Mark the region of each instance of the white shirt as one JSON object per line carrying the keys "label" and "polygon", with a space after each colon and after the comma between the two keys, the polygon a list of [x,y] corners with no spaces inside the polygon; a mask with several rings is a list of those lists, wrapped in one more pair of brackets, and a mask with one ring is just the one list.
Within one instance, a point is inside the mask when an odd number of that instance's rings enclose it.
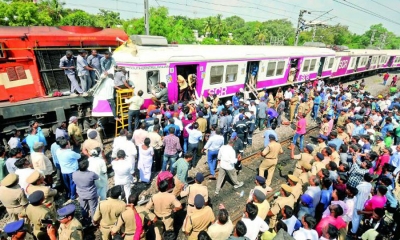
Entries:
{"label": "white shirt", "polygon": [[95,95],[100,98],[103,99],[113,99],[114,97],[114,80],[110,78],[106,78],[101,85],[97,91]]}
{"label": "white shirt", "polygon": [[122,146],[122,150],[124,150],[127,157],[133,157],[137,156],[137,150],[136,146],[133,142],[132,140],[128,140],[126,139],[124,143],[123,141],[121,148]]}
{"label": "white shirt", "polygon": [[19,144],[20,141],[18,137],[11,137],[8,142],[8,144],[10,148],[10,149],[17,148]]}
{"label": "white shirt", "polygon": [[225,170],[233,170],[234,168],[234,164],[237,162],[236,153],[232,146],[228,145],[225,145],[221,147],[218,153],[218,158],[220,161],[220,167]]}
{"label": "white shirt", "polygon": [[269,228],[269,227],[266,222],[261,219],[261,218],[257,216],[253,221],[248,218],[243,218],[241,219],[246,226],[247,230],[245,237],[249,238],[251,240],[255,240],[257,237],[259,232],[264,232],[268,230]]}
{"label": "white shirt", "polygon": [[115,183],[115,187],[117,185],[124,185],[129,183],[132,179],[132,175],[134,172],[133,168],[132,170],[132,165],[128,160],[124,159],[125,160],[121,160],[115,161],[115,160],[111,162],[112,167],[115,173],[114,179]]}
{"label": "white shirt", "polygon": [[89,161],[89,165],[88,170],[93,172],[97,174],[99,177],[99,179],[95,181],[96,186],[102,187],[106,187],[108,182],[107,173],[107,168],[104,160],[100,157],[91,157],[87,160]]}
{"label": "white shirt", "polygon": [[27,185],[28,187],[27,178],[36,170],[29,168],[25,168],[23,169],[17,169],[15,172],[16,176],[17,174],[19,178],[19,182],[18,182],[20,186],[24,191],[27,195],[26,190]]}
{"label": "white shirt", "polygon": [[304,239],[311,240],[318,240],[318,233],[313,229],[308,230],[301,227],[299,230],[294,232],[293,234],[293,238],[296,240],[306,240]]}
{"label": "white shirt", "polygon": [[183,131],[183,124],[181,120],[175,117],[173,118],[174,120],[174,124],[178,126],[180,129],[180,131]]}
{"label": "white shirt", "polygon": [[354,208],[356,200],[356,196],[355,196],[351,199],[346,198],[344,202],[346,203],[347,207],[347,213],[346,213],[341,216],[343,220],[347,223],[351,221],[353,216]]}
{"label": "white shirt", "polygon": [[117,155],[117,153],[119,150],[123,150],[124,143],[126,142],[126,136],[119,136],[115,138],[114,137],[113,145],[112,156],[114,159]]}
{"label": "white shirt", "polygon": [[291,218],[287,219],[282,219],[282,220],[287,226],[287,232],[289,235],[293,235],[292,234],[294,230],[295,225],[297,221],[297,218],[293,215]]}
{"label": "white shirt", "polygon": [[357,185],[358,192],[354,207],[357,210],[363,210],[365,202],[368,200],[372,187],[371,183],[370,183],[363,181]]}
{"label": "white shirt", "polygon": [[292,92],[290,91],[285,91],[284,95],[284,99],[291,99],[292,97]]}
{"label": "white shirt", "polygon": [[[340,201],[336,201],[332,200],[330,205],[338,205],[342,207],[343,213],[342,217],[346,214],[348,214],[349,209],[347,205],[344,201],[338,200]],[[330,211],[328,207],[323,213],[322,218],[326,217],[330,215]]]}

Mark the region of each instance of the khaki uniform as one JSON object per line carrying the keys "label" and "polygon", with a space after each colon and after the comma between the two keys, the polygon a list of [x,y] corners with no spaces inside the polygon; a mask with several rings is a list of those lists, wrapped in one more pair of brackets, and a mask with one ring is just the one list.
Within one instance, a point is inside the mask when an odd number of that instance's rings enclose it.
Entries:
{"label": "khaki uniform", "polygon": [[44,205],[52,211],[52,215],[53,213],[55,217],[56,215],[56,210],[54,202],[54,196],[58,195],[57,194],[57,190],[55,189],[53,189],[43,185],[33,185],[31,184],[27,186],[26,191],[28,195],[29,195],[36,191],[42,191],[44,194],[44,199],[45,197],[43,204]]}
{"label": "khaki uniform", "polygon": [[323,149],[327,147],[326,143],[324,142],[320,143],[318,143],[316,147],[315,147],[313,152],[312,155],[315,156],[318,152],[321,153]]}
{"label": "khaki uniform", "polygon": [[67,224],[69,225],[61,224],[58,230],[59,239],[66,240],[83,240],[83,232],[82,234],[83,229],[81,223],[75,218],[74,218]]}
{"label": "khaki uniform", "polygon": [[198,130],[202,132],[203,134],[206,131],[207,127],[207,120],[203,118],[199,118],[195,121],[199,124]]}
{"label": "khaki uniform", "polygon": [[51,211],[51,210],[44,205],[34,206],[30,204],[21,212],[20,217],[26,218],[30,219],[29,220],[30,225],[33,225],[33,234],[37,237],[40,232],[47,234],[46,230],[40,230],[42,229],[40,228],[45,229],[46,226],[42,225],[41,220],[42,219],[50,219],[55,220],[55,216]]}
{"label": "khaki uniform", "polygon": [[294,208],[294,203],[295,203],[294,199],[292,195],[287,196],[289,197],[283,197],[279,196],[275,201],[271,208],[271,212],[275,215],[271,217],[270,218],[269,228],[274,228],[276,223],[277,217],[283,207],[286,206],[286,205],[291,207]]}
{"label": "khaki uniform", "polygon": [[[132,240],[134,235],[136,231],[136,221],[134,212],[132,208],[128,207],[127,207],[125,211],[121,213],[119,217],[118,218],[116,225],[112,228],[112,232],[115,233],[120,232],[125,234],[124,240]],[[144,221],[145,218],[152,221],[155,217],[154,214],[150,213],[145,207],[139,206],[135,206],[137,212],[141,218],[142,219],[142,223],[145,224]],[[141,236],[141,239],[145,239],[145,232],[143,232]]]}
{"label": "khaki uniform", "polygon": [[194,199],[197,194],[199,194],[203,196],[205,200],[205,202],[208,202],[208,191],[207,187],[201,184],[195,183],[193,185],[189,185],[185,190],[181,191],[180,196],[183,197],[188,196],[187,199],[187,214],[191,213],[195,208],[194,205]]}
{"label": "khaki uniform", "polygon": [[301,167],[304,162],[311,163],[312,159],[313,161],[313,156],[311,154],[307,153],[301,153],[297,155],[294,155],[294,159],[297,160],[293,174],[294,176],[299,177],[302,172],[302,171]]}
{"label": "khaki uniform", "polygon": [[337,151],[333,151],[331,156],[333,160],[331,161],[334,161],[337,165],[338,167],[340,164],[340,157],[338,152]]}
{"label": "khaki uniform", "polygon": [[290,100],[290,110],[289,121],[292,122],[294,117],[296,107],[299,100],[298,96],[297,95],[297,94],[293,96]]}
{"label": "khaki uniform", "polygon": [[319,162],[315,161],[312,165],[311,174],[315,176],[316,176],[318,172],[322,169],[325,169],[326,168],[326,164],[322,163],[324,162],[317,161]]}
{"label": "khaki uniform", "polygon": [[192,213],[188,214],[185,220],[184,231],[189,234],[188,240],[197,240],[199,232],[204,230],[206,231],[209,226],[215,221],[215,217],[213,212],[211,208],[208,206],[206,206],[201,209],[195,209]]}
{"label": "khaki uniform", "polygon": [[8,213],[11,217],[11,220],[16,221],[18,220],[18,215],[24,208],[29,202],[25,195],[24,191],[21,189],[19,185],[14,185],[16,186],[10,187],[0,186],[0,201],[6,209]]}
{"label": "khaki uniform", "polygon": [[327,121],[326,123],[322,123],[321,126],[321,130],[320,128],[319,134],[327,136],[328,134],[329,129],[329,125]]}
{"label": "khaki uniform", "polygon": [[262,91],[258,93],[257,98],[260,99],[265,96],[266,93],[263,91]]}
{"label": "khaki uniform", "polygon": [[110,237],[110,235],[112,228],[117,221],[117,220],[121,213],[125,211],[126,207],[126,203],[122,201],[117,199],[108,198],[107,200],[101,201],[96,209],[96,211],[93,218],[93,221],[97,221],[96,222],[100,220],[100,229],[101,235],[103,240],[108,240]]}
{"label": "khaki uniform", "polygon": [[292,187],[292,191],[291,195],[292,194],[294,198],[294,200],[296,203],[298,199],[302,193],[302,185],[300,182],[298,183],[294,186],[290,186]]}
{"label": "khaki uniform", "polygon": [[351,123],[346,124],[346,131],[349,136],[351,136],[354,130],[355,126],[354,124],[350,122]]}
{"label": "khaki uniform", "polygon": [[94,148],[98,147],[102,149],[103,148],[101,143],[99,142],[95,139],[88,139],[84,141],[82,145],[82,149],[86,149],[89,154],[90,154],[91,150],[96,149]]}
{"label": "khaki uniform", "polygon": [[298,178],[300,179],[300,183],[301,183],[303,187],[308,184],[310,176],[311,176],[311,172],[302,172]]}
{"label": "khaki uniform", "polygon": [[309,123],[310,123],[311,119],[311,114],[314,104],[313,100],[309,100],[307,103],[308,109],[309,109],[307,113],[306,111],[306,117],[307,127]]}
{"label": "khaki uniform", "polygon": [[263,150],[262,155],[265,159],[262,162],[259,167],[259,176],[264,176],[265,169],[266,170],[268,170],[268,175],[266,181],[266,185],[270,186],[278,159],[278,155],[284,152],[283,151],[281,144],[275,141],[271,141],[267,147]]}
{"label": "khaki uniform", "polygon": [[268,107],[271,108],[271,107],[274,108],[275,106],[275,99],[274,99],[272,94],[271,93],[268,97]]}
{"label": "khaki uniform", "polygon": [[345,120],[346,122],[347,116],[345,115],[339,115],[338,119],[337,120],[337,126],[343,127],[345,124]]}
{"label": "khaki uniform", "polygon": [[383,141],[373,146],[371,150],[379,154],[380,154],[380,153],[385,147],[385,145]]}
{"label": "khaki uniform", "polygon": [[268,201],[267,200],[266,198],[262,203],[259,203],[253,202],[258,208],[258,212],[257,216],[258,216],[263,220],[265,220],[270,209],[270,205]]}
{"label": "khaki uniform", "polygon": [[163,192],[159,192],[155,194],[154,194],[146,206],[147,209],[154,209],[154,213],[157,217],[160,220],[164,223],[165,229],[166,231],[171,230],[173,230],[173,224],[174,220],[172,215],[173,211],[174,208],[181,207],[181,204],[177,199],[172,193]]}
{"label": "khaki uniform", "polygon": [[306,102],[304,102],[300,104],[298,110],[298,116],[300,113],[305,114],[308,112],[309,108],[308,103]]}
{"label": "khaki uniform", "polygon": [[342,140],[344,143],[348,143],[350,140],[350,138],[348,134],[344,132],[342,133],[338,133],[338,138]]}

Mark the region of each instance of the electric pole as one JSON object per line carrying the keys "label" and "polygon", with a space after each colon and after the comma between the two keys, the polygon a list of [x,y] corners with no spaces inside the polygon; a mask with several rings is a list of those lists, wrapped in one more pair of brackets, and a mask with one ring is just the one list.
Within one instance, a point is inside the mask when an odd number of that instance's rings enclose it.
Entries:
{"label": "electric pole", "polygon": [[374,40],[375,35],[376,31],[377,30],[373,30],[370,41],[370,46],[371,46]]}
{"label": "electric pole", "polygon": [[315,35],[316,33],[317,25],[314,25],[313,30],[312,42],[314,42]]}
{"label": "electric pole", "polygon": [[305,30],[303,29],[301,29],[303,24],[304,24],[304,20],[303,17],[304,13],[309,13],[309,14],[311,13],[306,10],[300,10],[298,21],[298,23],[296,31],[295,42],[295,46],[299,45],[298,44],[299,35],[301,31],[301,30]]}
{"label": "electric pole", "polygon": [[149,35],[150,28],[149,25],[149,5],[148,0],[144,0],[144,19],[145,29],[146,35]]}
{"label": "electric pole", "polygon": [[380,49],[383,49],[385,46],[386,39],[387,35],[386,31],[382,36],[381,39]]}

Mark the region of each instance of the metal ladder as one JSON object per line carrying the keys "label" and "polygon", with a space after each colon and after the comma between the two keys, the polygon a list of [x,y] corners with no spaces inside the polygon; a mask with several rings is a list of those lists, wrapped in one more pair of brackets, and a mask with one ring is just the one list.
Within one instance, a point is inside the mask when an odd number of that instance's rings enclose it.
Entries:
{"label": "metal ladder", "polygon": [[118,136],[121,129],[126,129],[128,126],[128,119],[129,103],[125,103],[124,99],[131,98],[133,95],[133,89],[120,89],[116,90],[116,115],[120,117],[120,121],[116,121],[115,136]]}

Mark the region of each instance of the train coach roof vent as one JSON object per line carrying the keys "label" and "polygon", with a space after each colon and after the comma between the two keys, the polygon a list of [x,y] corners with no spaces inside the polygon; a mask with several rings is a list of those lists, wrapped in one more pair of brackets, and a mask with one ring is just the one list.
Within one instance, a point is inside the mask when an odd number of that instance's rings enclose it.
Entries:
{"label": "train coach roof vent", "polygon": [[349,51],[349,50],[348,46],[340,45],[335,45],[331,48],[335,51]]}
{"label": "train coach roof vent", "polygon": [[325,44],[321,42],[306,42],[302,45],[308,47],[312,47],[325,48],[326,48],[326,44]]}
{"label": "train coach roof vent", "polygon": [[165,37],[157,36],[139,35],[132,35],[130,37],[134,44],[141,46],[168,46],[168,42],[166,38]]}

